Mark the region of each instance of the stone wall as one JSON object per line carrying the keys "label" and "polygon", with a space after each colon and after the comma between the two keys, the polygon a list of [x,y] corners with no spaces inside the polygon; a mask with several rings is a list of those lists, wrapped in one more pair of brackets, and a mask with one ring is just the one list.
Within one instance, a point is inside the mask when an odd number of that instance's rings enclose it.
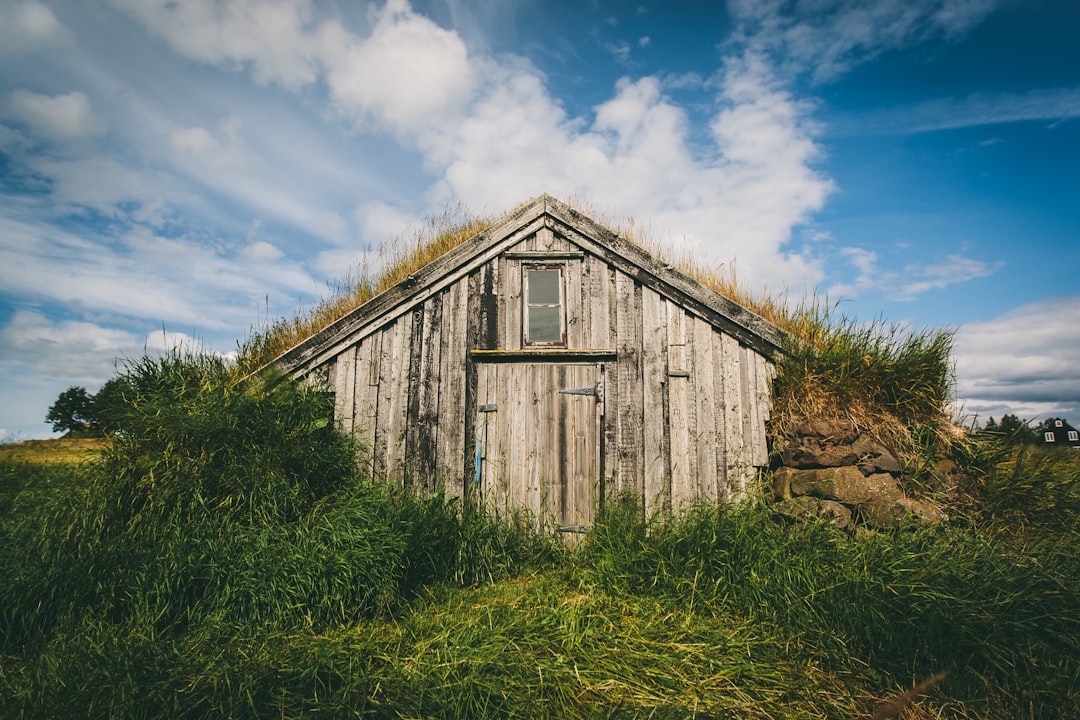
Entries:
{"label": "stone wall", "polygon": [[[916,523],[937,523],[945,517],[940,505],[925,497],[915,497],[904,492],[904,485],[911,485],[909,473],[894,451],[846,422],[818,419],[802,423],[778,442],[780,467],[773,474],[774,510],[777,514],[796,520],[822,518],[843,529],[853,529],[857,527],[887,528]],[[934,469],[944,482],[951,468],[942,462]]]}

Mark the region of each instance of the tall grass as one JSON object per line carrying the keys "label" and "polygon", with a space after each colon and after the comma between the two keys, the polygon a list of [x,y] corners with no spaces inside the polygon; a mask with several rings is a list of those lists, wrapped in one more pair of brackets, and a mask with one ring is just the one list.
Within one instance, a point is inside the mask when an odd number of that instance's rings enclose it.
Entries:
{"label": "tall grass", "polygon": [[659,519],[647,528],[635,501],[625,499],[602,516],[589,540],[590,571],[597,584],[613,592],[660,596],[677,606],[770,624],[799,639],[835,671],[866,668],[878,679],[926,678],[940,671],[951,671],[948,693],[982,715],[994,717],[1062,717],[1080,714],[1080,599],[1075,582],[1080,566],[1075,519],[1069,547],[1058,538],[1048,544],[1041,536],[1006,543],[995,537],[949,528],[873,536],[856,542],[827,524],[778,525],[763,506],[703,506],[678,519]]}
{"label": "tall grass", "polygon": [[134,392],[115,439],[97,464],[86,466],[81,480],[51,493],[20,493],[4,530],[2,567],[6,581],[0,589],[0,641],[3,647],[40,646],[69,623],[92,617],[103,623],[136,624],[152,636],[182,633],[202,623],[239,629],[268,624],[322,628],[358,620],[392,608],[430,582],[455,581],[464,584],[502,576],[517,564],[531,558],[541,561],[544,551],[520,528],[503,532],[484,516],[460,512],[440,495],[424,499],[392,492],[386,484],[363,481],[356,472],[353,443],[334,431],[323,396],[287,382],[242,391],[230,386],[227,369],[215,358],[174,356],[138,362],[126,373]]}

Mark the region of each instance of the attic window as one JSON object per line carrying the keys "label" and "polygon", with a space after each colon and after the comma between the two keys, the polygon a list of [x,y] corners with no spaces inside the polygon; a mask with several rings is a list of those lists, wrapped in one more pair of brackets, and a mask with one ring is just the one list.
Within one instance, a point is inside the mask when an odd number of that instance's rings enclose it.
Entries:
{"label": "attic window", "polygon": [[524,345],[529,346],[566,346],[563,280],[564,265],[560,264],[531,264],[523,266],[523,280],[524,312],[523,323]]}
{"label": "attic window", "polygon": [[1063,421],[1059,419],[1055,421],[1055,426],[1058,427],[1063,427]]}

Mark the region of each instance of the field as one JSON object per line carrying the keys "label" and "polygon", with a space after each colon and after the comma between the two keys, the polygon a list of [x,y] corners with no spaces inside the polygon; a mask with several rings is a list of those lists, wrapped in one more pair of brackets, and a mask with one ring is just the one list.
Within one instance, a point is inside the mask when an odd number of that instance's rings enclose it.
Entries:
{"label": "field", "polygon": [[29,440],[18,443],[0,444],[0,462],[5,463],[57,464],[76,464],[95,458],[108,442],[101,438],[59,438],[42,440]]}

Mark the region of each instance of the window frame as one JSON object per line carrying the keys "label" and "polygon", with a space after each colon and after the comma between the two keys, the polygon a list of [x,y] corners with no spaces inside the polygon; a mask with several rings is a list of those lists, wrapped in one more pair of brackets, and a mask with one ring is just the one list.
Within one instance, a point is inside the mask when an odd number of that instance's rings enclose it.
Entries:
{"label": "window frame", "polygon": [[1068,433],[1068,440],[1071,442],[1075,442],[1080,441],[1080,433],[1075,430],[1069,430]]}
{"label": "window frame", "polygon": [[1044,441],[1047,443],[1051,443],[1056,441],[1055,437],[1055,433],[1051,431],[1046,431],[1044,434]]}
{"label": "window frame", "polygon": [[[566,262],[533,261],[522,263],[521,268],[522,276],[521,280],[522,284],[521,306],[522,310],[522,347],[527,348],[567,348],[566,309]],[[530,338],[530,312],[534,308],[558,307],[559,333],[559,340],[534,340]],[[557,303],[536,303],[530,302],[530,275],[531,271],[558,271],[558,291],[559,295]]]}

